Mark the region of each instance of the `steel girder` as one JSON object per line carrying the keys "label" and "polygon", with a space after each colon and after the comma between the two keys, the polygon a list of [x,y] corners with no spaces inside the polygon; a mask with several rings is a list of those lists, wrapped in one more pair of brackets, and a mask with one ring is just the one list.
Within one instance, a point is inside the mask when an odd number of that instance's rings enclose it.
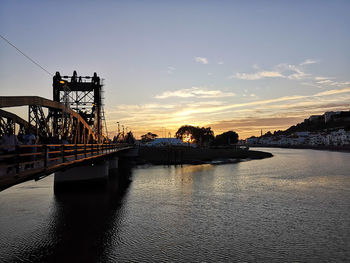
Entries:
{"label": "steel girder", "polygon": [[[65,139],[71,143],[86,143],[92,140],[96,142],[98,137],[94,133],[88,124],[80,115],[64,105],[58,102],[52,101],[39,97],[31,97],[27,96],[23,97],[18,97],[12,96],[10,97],[0,97],[0,108],[4,107],[29,106],[28,115],[28,125],[34,127],[40,137],[45,138],[55,138],[59,140]],[[3,118],[0,111],[0,132],[2,133],[8,130],[10,126],[15,128],[15,127],[11,118]],[[20,124],[25,127],[24,123],[25,121],[16,115],[11,113],[13,119],[18,120],[14,122]],[[45,114],[44,108],[48,109],[47,114]],[[23,120],[18,122],[19,119]]]}
{"label": "steel girder", "polygon": [[[29,123],[23,119],[14,114],[0,109],[0,136],[2,136],[10,131],[10,129],[14,132],[12,133],[17,133],[16,128],[16,123],[19,128],[18,133],[19,134],[24,134],[26,128],[30,127]],[[35,129],[34,127],[31,128]]]}

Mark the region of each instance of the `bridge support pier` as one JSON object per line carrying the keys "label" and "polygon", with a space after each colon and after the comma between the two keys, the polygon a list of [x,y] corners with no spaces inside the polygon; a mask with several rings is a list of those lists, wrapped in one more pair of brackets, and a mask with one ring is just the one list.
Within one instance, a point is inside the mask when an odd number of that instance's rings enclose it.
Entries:
{"label": "bridge support pier", "polygon": [[119,158],[117,157],[113,157],[112,159],[108,160],[109,166],[109,170],[114,171],[116,171],[118,169],[119,165],[118,162],[119,164]]}
{"label": "bridge support pier", "polygon": [[84,166],[76,167],[68,169],[63,171],[55,172],[54,177],[54,183],[57,184],[73,182],[84,181],[106,181],[108,178],[109,163],[107,160],[106,162],[100,163],[96,163]]}

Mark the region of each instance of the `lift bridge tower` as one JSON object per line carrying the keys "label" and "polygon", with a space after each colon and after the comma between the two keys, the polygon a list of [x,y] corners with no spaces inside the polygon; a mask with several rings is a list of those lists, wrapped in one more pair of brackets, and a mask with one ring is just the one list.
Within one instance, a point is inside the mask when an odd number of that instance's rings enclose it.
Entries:
{"label": "lift bridge tower", "polygon": [[[86,121],[93,131],[95,136],[94,141],[100,143],[103,141],[103,124],[105,124],[104,114],[102,101],[103,85],[102,81],[95,72],[92,77],[88,76],[77,76],[77,72],[75,70],[72,76],[61,76],[58,71],[53,78],[53,100],[61,103],[75,111]],[[60,123],[63,125],[69,125],[69,120],[62,120],[65,118],[64,113],[58,114],[53,113],[54,114],[54,123]],[[57,134],[60,134],[59,130],[64,128],[58,125],[55,127]]]}

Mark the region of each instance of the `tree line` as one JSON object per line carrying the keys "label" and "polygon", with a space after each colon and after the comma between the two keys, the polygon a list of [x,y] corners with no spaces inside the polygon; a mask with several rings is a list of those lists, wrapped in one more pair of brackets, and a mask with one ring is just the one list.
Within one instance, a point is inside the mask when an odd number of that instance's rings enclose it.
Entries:
{"label": "tree line", "polygon": [[[214,137],[214,133],[210,127],[203,127],[187,125],[183,125],[176,131],[175,137],[183,141],[187,141],[190,143],[195,143],[201,146],[217,146],[235,144],[238,142],[239,137],[237,133],[231,130],[218,135]],[[153,141],[159,135],[149,132],[141,136],[141,141],[146,142]]]}

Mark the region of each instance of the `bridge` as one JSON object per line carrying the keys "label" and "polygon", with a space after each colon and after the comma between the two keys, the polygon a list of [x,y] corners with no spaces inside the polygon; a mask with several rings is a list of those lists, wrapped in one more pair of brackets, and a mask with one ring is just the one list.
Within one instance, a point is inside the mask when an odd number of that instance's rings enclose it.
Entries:
{"label": "bridge", "polygon": [[[95,72],[93,76],[78,76],[75,70],[72,76],[61,76],[58,71],[53,78],[53,100],[35,96],[0,96],[0,136],[2,142],[0,148],[0,190],[25,181],[33,179],[37,180],[55,172],[55,183],[105,178],[108,174],[108,170],[117,168],[118,156],[123,155],[134,147],[131,143],[132,136],[131,132],[126,136],[120,132],[113,142],[109,137],[105,120],[102,100],[103,86],[102,82]],[[27,108],[27,121],[16,114],[6,109],[16,107]]]}

